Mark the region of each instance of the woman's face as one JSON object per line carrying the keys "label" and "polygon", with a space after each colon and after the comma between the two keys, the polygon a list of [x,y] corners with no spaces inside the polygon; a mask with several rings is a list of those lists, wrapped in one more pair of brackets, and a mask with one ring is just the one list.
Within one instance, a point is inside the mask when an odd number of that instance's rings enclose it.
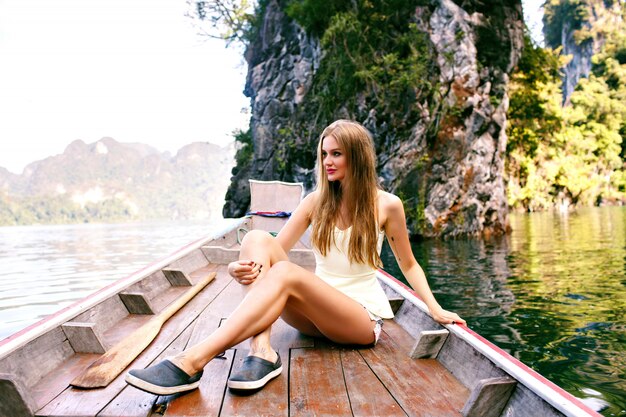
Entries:
{"label": "woman's face", "polygon": [[336,140],[333,136],[328,136],[323,139],[322,148],[322,162],[329,181],[340,181],[346,177],[347,163],[344,150],[339,146]]}

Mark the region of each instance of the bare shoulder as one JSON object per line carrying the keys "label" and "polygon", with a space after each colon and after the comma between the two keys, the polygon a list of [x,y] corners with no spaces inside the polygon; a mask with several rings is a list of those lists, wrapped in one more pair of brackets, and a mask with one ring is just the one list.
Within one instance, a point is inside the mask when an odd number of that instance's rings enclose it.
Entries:
{"label": "bare shoulder", "polygon": [[404,221],[404,208],[401,199],[395,195],[381,190],[379,190],[378,195],[379,224],[382,229],[387,229],[390,219],[399,219],[400,221]]}
{"label": "bare shoulder", "polygon": [[382,214],[387,214],[395,212],[403,209],[403,204],[400,198],[393,194],[385,191],[379,190],[378,194],[379,208]]}
{"label": "bare shoulder", "polygon": [[300,204],[308,206],[309,205],[313,206],[316,204],[319,197],[320,192],[317,190],[315,190],[304,197]]}
{"label": "bare shoulder", "polygon": [[304,210],[308,217],[310,217],[310,214],[314,209],[316,207],[319,196],[319,191],[316,190],[305,196],[298,206],[299,210]]}

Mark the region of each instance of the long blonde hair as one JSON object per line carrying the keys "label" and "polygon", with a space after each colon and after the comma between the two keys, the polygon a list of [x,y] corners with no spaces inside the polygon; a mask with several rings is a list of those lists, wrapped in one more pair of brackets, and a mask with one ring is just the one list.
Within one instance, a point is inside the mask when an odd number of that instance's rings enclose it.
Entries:
{"label": "long blonde hair", "polygon": [[[346,203],[348,221],[353,225],[349,243],[348,258],[352,262],[370,265],[376,269],[382,265],[378,250],[377,187],[376,156],[371,135],[361,124],[347,120],[337,120],[324,129],[320,137],[317,154],[318,171],[317,188],[319,195],[317,206],[312,215],[312,242],[322,255],[326,255],[334,239],[334,229],[341,214],[341,204]],[[346,175],[342,181],[329,181],[323,164],[322,149],[324,139],[330,136],[334,137],[346,157]]]}

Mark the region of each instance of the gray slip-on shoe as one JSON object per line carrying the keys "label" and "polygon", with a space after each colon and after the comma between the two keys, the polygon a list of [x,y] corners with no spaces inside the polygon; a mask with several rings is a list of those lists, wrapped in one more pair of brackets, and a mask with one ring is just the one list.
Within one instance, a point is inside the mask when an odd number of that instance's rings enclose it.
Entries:
{"label": "gray slip-on shoe", "polygon": [[244,359],[243,364],[240,370],[229,378],[228,383],[228,388],[236,390],[253,390],[261,388],[267,384],[272,379],[280,375],[282,371],[282,363],[279,355],[274,363],[255,356],[249,356]]}
{"label": "gray slip-on shoe", "polygon": [[158,395],[168,395],[188,391],[196,388],[199,386],[203,371],[201,371],[192,376],[190,376],[167,359],[145,369],[135,369],[131,370],[126,374],[125,379],[127,383],[135,387],[150,393]]}

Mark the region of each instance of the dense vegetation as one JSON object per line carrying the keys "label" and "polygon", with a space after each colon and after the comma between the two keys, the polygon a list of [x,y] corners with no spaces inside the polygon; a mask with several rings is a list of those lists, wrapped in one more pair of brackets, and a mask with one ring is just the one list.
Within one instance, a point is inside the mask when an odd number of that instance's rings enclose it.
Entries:
{"label": "dense vegetation", "polygon": [[[198,220],[218,217],[221,211],[221,198],[228,184],[228,174],[232,166],[232,147],[223,148],[207,143],[195,143],[184,146],[174,157],[149,148],[119,143],[109,138],[105,138],[92,145],[77,141],[70,145],[63,154],[51,157],[31,165],[19,176],[0,171],[0,225],[55,224],[132,221],[158,219],[189,219]],[[108,148],[106,153],[98,152],[99,146]]]}
{"label": "dense vegetation", "polygon": [[[507,127],[506,176],[509,205],[514,209],[541,210],[559,206],[623,203],[626,195],[624,168],[626,124],[626,48],[624,18],[615,20],[613,25],[592,26],[589,22],[593,0],[548,0],[545,6],[546,42],[556,48],[541,48],[527,38],[522,58],[509,86],[510,104]],[[325,55],[316,74],[306,102],[292,124],[279,131],[279,157],[285,172],[289,172],[291,163],[306,165],[313,155],[294,152],[299,138],[313,139],[324,125],[335,118],[351,116],[364,121],[370,114],[359,114],[360,109],[375,109],[378,126],[388,126],[387,137],[402,139],[420,116],[419,103],[436,103],[437,74],[428,37],[411,24],[410,13],[420,1],[383,0],[339,1],[327,3],[310,0],[286,0],[286,12],[310,33],[320,38]],[[598,40],[601,48],[594,57],[592,73],[581,80],[567,105],[563,107],[560,72],[569,58],[560,55],[559,41],[564,27],[572,32],[577,44]],[[426,109],[441,117],[454,109]],[[434,136],[438,127],[436,120],[426,134]],[[254,25],[250,26],[248,39],[254,39]],[[615,2],[604,2],[609,7]]]}
{"label": "dense vegetation", "polygon": [[[549,1],[546,5],[546,37],[548,43],[559,41],[551,23],[560,28],[563,24],[563,16],[573,15],[571,24],[575,30],[602,37],[605,41],[593,58],[592,73],[580,80],[567,105],[562,106],[561,80],[559,70],[566,62],[567,58],[559,55],[559,49],[545,49],[533,44],[527,36],[521,61],[510,83],[510,100],[507,155],[508,198],[511,207],[529,210],[547,209],[555,206],[607,204],[624,202],[626,194],[626,177],[624,172],[626,127],[626,26],[623,19],[617,19],[613,25],[606,24],[601,28],[584,29],[582,23],[588,15],[589,4],[582,0]],[[581,39],[585,36],[574,33],[575,38]],[[621,9],[626,11],[626,4]]]}
{"label": "dense vegetation", "polygon": [[[387,130],[377,132],[377,138],[385,137],[399,140],[406,139],[424,110],[423,103],[432,103],[438,77],[437,69],[427,34],[421,32],[410,19],[419,1],[408,2],[403,0],[345,0],[328,3],[311,0],[289,0],[286,6],[286,13],[298,22],[309,33],[319,37],[324,56],[316,73],[310,90],[290,125],[280,131],[284,145],[280,152],[287,172],[293,163],[303,166],[311,165],[314,160],[314,156],[294,150],[302,137],[313,143],[326,125],[338,118],[354,118],[362,121],[373,116],[379,129]],[[389,147],[389,143],[377,142],[378,152]],[[309,143],[308,149],[316,148]]]}
{"label": "dense vegetation", "polygon": [[6,197],[0,196],[0,225],[54,224],[129,221],[136,220],[137,216],[122,200],[110,199],[95,203],[88,203],[82,206],[75,203],[65,196],[30,197],[10,200]]}

